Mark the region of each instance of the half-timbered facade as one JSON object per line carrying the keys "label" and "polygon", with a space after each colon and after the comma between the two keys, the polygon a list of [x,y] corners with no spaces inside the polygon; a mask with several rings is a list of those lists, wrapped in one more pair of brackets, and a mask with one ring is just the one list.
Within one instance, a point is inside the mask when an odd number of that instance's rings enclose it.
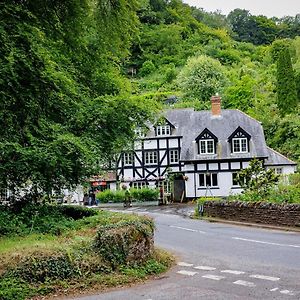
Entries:
{"label": "half-timbered facade", "polygon": [[183,186],[182,196],[186,198],[196,198],[202,196],[228,196],[242,191],[236,180],[237,172],[248,166],[251,159],[256,158],[261,159],[267,168],[274,168],[278,173],[287,174],[295,172],[296,164],[277,152],[267,147],[261,123],[242,112],[238,110],[221,110],[221,98],[215,95],[212,99],[212,111],[195,111],[191,109],[172,109],[165,111],[163,121],[150,126],[148,133],[136,142],[132,151],[122,153],[117,164],[117,176],[119,180],[133,187],[152,186],[157,186],[164,183],[171,174],[178,173],[182,174]]}

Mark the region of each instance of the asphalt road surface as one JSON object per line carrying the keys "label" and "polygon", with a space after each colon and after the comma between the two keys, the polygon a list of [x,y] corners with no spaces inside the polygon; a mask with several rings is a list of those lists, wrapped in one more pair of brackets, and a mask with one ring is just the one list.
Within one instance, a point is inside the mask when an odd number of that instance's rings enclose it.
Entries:
{"label": "asphalt road surface", "polygon": [[144,284],[129,288],[117,289],[97,295],[75,298],[82,300],[191,300],[197,299],[214,300],[224,299],[229,300],[260,299],[300,299],[300,233],[270,230],[194,220],[177,215],[168,210],[152,210],[145,208],[140,209],[132,208],[135,213],[151,215],[155,220],[156,224],[155,242],[157,246],[164,248],[174,253],[178,259],[177,265],[160,279],[149,281]]}

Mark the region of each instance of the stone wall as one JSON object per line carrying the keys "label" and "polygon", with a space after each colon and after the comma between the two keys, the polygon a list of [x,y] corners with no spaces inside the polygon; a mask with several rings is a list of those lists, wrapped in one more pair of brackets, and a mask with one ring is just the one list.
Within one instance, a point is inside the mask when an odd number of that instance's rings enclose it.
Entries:
{"label": "stone wall", "polygon": [[224,201],[206,201],[204,204],[204,215],[210,217],[220,218],[233,221],[237,221],[251,223],[267,224],[270,225],[283,226],[300,227],[300,204],[280,204],[257,202]]}

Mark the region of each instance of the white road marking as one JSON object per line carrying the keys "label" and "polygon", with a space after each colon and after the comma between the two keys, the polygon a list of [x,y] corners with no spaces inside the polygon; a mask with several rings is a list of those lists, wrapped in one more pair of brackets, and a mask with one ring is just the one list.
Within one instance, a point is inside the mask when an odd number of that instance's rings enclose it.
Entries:
{"label": "white road marking", "polygon": [[277,277],[274,277],[262,275],[254,274],[256,275],[251,275],[248,277],[255,278],[265,280],[273,281],[277,281],[281,279]]}
{"label": "white road marking", "polygon": [[178,262],[177,265],[180,266],[189,267],[193,266],[193,264],[184,262]]}
{"label": "white road marking", "polygon": [[292,295],[290,296],[296,295],[291,291],[287,290],[283,290],[279,292],[282,294],[288,295]]}
{"label": "white road marking", "polygon": [[279,288],[277,287],[275,288],[274,288],[270,290],[271,292],[279,290]]}
{"label": "white road marking", "polygon": [[258,243],[270,245],[280,246],[287,247],[300,248],[300,245],[284,244],[269,242],[255,240],[242,238],[236,237],[232,237],[232,239],[244,241],[256,243]]}
{"label": "white road marking", "polygon": [[226,273],[238,275],[244,274],[246,273],[242,271],[230,270],[221,270],[221,273]]}
{"label": "white road marking", "polygon": [[207,271],[212,271],[217,269],[215,267],[203,266],[197,266],[193,268],[195,268],[195,269]]}
{"label": "white road marking", "polygon": [[163,212],[168,213],[173,212],[170,210],[166,210]]}
{"label": "white road marking", "polygon": [[201,233],[205,234],[206,232],[198,230],[187,228],[178,226],[170,225],[171,228],[174,228],[188,231]]}
{"label": "white road marking", "polygon": [[201,277],[205,278],[219,281],[220,280],[225,278],[227,278],[223,276],[211,275],[204,275]]}
{"label": "white road marking", "polygon": [[238,280],[232,283],[234,284],[250,287],[255,287],[256,285],[254,283],[246,281],[240,280]]}
{"label": "white road marking", "polygon": [[177,273],[182,275],[193,276],[199,272],[194,272],[183,270],[181,270],[177,272]]}

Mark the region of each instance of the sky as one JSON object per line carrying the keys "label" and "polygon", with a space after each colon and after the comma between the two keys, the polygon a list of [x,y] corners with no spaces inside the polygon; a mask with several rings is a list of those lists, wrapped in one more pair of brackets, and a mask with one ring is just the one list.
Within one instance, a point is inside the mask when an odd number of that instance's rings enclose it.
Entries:
{"label": "sky", "polygon": [[236,8],[239,8],[249,10],[252,15],[264,15],[268,17],[274,17],[272,16],[281,17],[288,15],[291,16],[295,16],[296,14],[300,14],[300,0],[183,0],[183,2],[196,7],[202,8],[206,11],[212,11],[221,10],[223,14],[227,14]]}

